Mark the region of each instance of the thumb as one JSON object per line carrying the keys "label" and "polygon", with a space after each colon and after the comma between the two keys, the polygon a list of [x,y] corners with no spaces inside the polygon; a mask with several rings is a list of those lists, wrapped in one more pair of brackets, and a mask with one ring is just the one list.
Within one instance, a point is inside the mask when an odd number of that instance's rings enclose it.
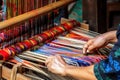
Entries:
{"label": "thumb", "polygon": [[63,64],[65,64],[65,61],[60,55],[56,55],[56,58]]}
{"label": "thumb", "polygon": [[90,45],[87,50],[87,53],[91,53],[90,52],[95,50],[96,48],[96,46],[92,45]]}

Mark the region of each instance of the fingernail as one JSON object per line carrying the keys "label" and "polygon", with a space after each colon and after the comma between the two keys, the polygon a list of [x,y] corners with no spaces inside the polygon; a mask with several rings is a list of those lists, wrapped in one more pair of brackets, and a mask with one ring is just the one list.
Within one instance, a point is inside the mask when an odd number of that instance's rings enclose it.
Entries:
{"label": "fingernail", "polygon": [[88,53],[91,51],[87,50],[87,54]]}

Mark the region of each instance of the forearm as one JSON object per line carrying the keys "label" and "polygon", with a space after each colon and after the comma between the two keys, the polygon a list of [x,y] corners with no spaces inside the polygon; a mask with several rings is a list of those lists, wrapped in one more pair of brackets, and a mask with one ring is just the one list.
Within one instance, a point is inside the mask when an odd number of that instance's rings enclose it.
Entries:
{"label": "forearm", "polygon": [[77,79],[78,80],[97,80],[94,74],[94,66],[93,65],[91,66],[86,67],[82,67],[68,66],[66,69],[66,75],[68,76],[72,76],[72,77]]}
{"label": "forearm", "polygon": [[107,39],[105,40],[108,41],[110,43],[118,42],[117,41],[116,32],[118,31],[109,31],[111,32],[107,32],[103,34],[102,33],[103,38]]}

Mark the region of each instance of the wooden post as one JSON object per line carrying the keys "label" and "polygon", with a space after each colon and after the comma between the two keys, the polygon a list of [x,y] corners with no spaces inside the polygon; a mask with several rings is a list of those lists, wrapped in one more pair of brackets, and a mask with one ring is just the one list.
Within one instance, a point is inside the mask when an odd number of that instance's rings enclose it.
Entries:
{"label": "wooden post", "polygon": [[90,30],[95,31],[101,33],[103,33],[107,31],[107,27],[106,14],[106,3],[107,5],[106,0],[83,0],[83,21],[86,20],[90,27],[89,26]]}

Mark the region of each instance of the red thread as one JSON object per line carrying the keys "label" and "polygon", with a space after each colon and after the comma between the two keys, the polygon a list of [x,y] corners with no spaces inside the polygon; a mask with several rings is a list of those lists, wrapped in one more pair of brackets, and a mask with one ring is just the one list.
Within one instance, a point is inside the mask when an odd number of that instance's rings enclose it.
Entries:
{"label": "red thread", "polygon": [[5,52],[7,51],[1,50],[0,51],[1,56],[2,54],[3,60],[8,60],[9,56],[10,56],[9,53]]}

